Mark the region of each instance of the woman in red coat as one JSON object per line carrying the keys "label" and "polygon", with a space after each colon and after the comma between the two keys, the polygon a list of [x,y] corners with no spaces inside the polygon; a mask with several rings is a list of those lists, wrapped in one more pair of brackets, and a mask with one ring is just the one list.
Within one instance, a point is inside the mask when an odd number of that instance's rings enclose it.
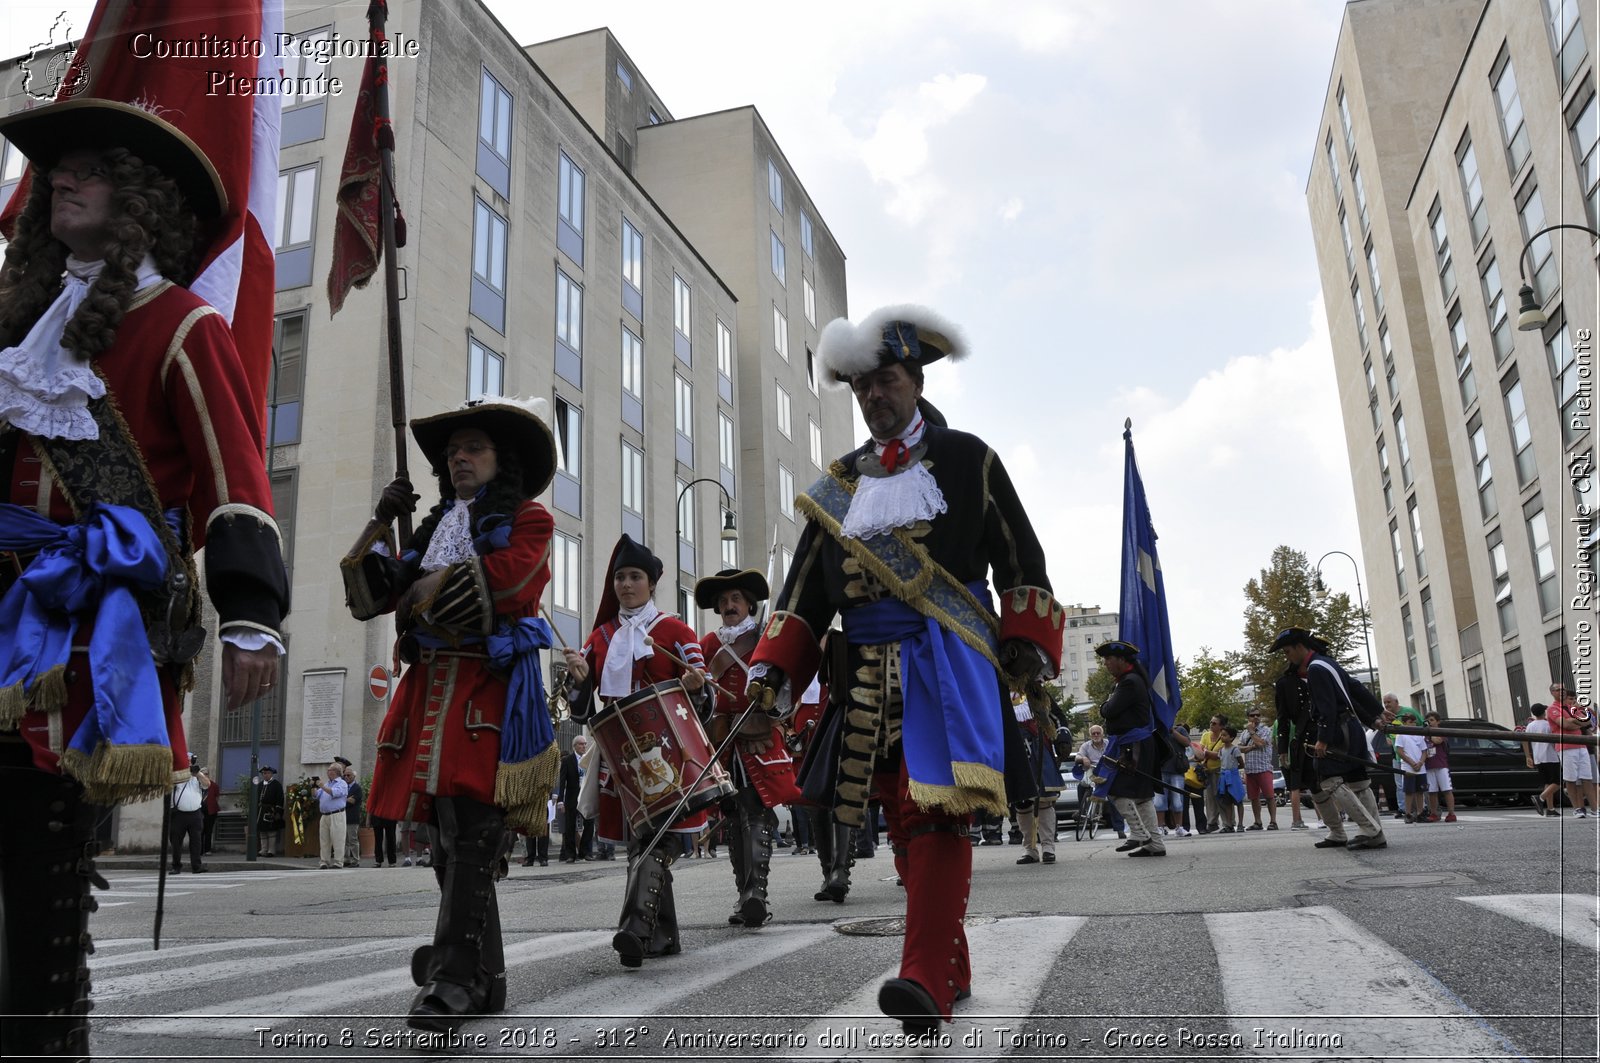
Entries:
{"label": "woman in red coat", "polygon": [[[624,534],[614,549],[594,627],[582,651],[564,649],[567,664],[578,686],[571,696],[573,718],[587,719],[603,704],[609,704],[653,684],[677,679],[692,697],[705,689],[704,663],[695,631],[674,616],[659,611],[651,597],[664,569],[660,559]],[[601,760],[598,835],[604,840],[628,846],[629,870],[623,907],[613,945],[624,967],[640,967],[645,957],[678,954],[681,950],[671,886],[670,865],[678,847],[675,841],[650,846],[650,832],[637,833],[625,823],[616,791],[615,766]],[[697,833],[707,820],[703,811],[675,822],[671,832]]]}

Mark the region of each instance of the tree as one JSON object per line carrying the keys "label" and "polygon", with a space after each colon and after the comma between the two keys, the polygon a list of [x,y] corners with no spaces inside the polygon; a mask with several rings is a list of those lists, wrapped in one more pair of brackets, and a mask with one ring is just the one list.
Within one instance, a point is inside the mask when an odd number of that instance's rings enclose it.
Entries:
{"label": "tree", "polygon": [[1192,732],[1206,727],[1213,716],[1236,717],[1239,694],[1245,683],[1235,675],[1238,665],[1235,655],[1213,656],[1210,647],[1202,646],[1197,656],[1187,664],[1180,663],[1178,671],[1182,705],[1177,722],[1187,724]]}
{"label": "tree", "polygon": [[1285,665],[1282,653],[1273,653],[1269,648],[1281,630],[1293,626],[1308,628],[1329,643],[1331,657],[1348,668],[1356,663],[1355,651],[1361,642],[1368,616],[1343,593],[1318,593],[1322,581],[1303,552],[1281,545],[1273,551],[1270,564],[1245,586],[1244,634],[1245,648],[1235,657],[1242,680],[1255,684],[1255,703],[1270,709],[1273,701],[1273,682],[1282,675]]}
{"label": "tree", "polygon": [[1093,704],[1098,716],[1098,708],[1110,697],[1116,682],[1112,675],[1102,667],[1096,665],[1086,679],[1084,686],[1086,699]]}

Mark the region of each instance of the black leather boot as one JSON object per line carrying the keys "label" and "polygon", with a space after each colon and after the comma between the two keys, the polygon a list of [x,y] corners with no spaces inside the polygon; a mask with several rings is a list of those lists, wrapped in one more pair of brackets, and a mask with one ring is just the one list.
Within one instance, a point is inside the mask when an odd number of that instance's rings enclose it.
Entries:
{"label": "black leather boot", "polygon": [[82,788],[72,780],[30,768],[0,768],[0,849],[0,902],[4,931],[0,947],[0,1013],[10,1016],[0,1021],[0,1058],[63,1057],[87,1061],[90,1001],[87,956],[94,951],[88,927],[90,913],[99,908],[90,887],[109,888],[92,863],[98,850],[93,824],[99,809],[82,801]]}
{"label": "black leather boot", "polygon": [[770,921],[771,916],[767,905],[770,864],[777,825],[776,812],[763,806],[753,787],[748,787],[738,795],[743,856],[738,911],[742,923],[748,928],[758,928]]}
{"label": "black leather boot", "polygon": [[819,833],[819,857],[825,845],[831,858],[823,862],[825,877],[823,887],[813,898],[819,901],[831,901],[842,904],[850,888],[850,869],[854,863],[853,827],[835,822],[828,825],[828,829]]}
{"label": "black leather boot", "polygon": [[433,866],[442,891],[433,945],[417,950],[412,961],[413,978],[422,987],[413,1000],[408,1023],[415,1028],[445,1033],[459,1027],[467,1016],[500,1012],[505,1007],[505,973],[494,881],[501,858],[505,830],[503,815],[496,807],[467,798],[436,798],[431,826]]}
{"label": "black leather boot", "polygon": [[728,925],[742,925],[744,921],[742,911],[743,890],[746,874],[746,846],[745,841],[746,825],[745,818],[736,799],[728,799],[723,803],[724,821],[726,827],[725,840],[736,890],[738,894],[733,912],[728,917]]}
{"label": "black leather boot", "polygon": [[644,847],[648,839],[633,838],[628,847],[629,868],[624,903],[613,945],[624,967],[638,968],[646,956],[674,954],[679,951],[674,903],[672,898],[670,865],[672,857],[667,847],[669,838],[645,854]]}

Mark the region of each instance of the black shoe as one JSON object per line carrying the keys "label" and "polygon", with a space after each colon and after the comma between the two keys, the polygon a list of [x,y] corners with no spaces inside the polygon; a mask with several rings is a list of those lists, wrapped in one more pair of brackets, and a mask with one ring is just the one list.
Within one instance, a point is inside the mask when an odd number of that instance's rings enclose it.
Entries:
{"label": "black shoe", "polygon": [[880,1010],[886,1015],[900,1020],[904,1034],[915,1037],[930,1034],[937,1030],[942,1019],[938,1008],[931,995],[918,983],[908,979],[892,978],[885,981],[880,988],[878,999]]}
{"label": "black shoe", "polygon": [[1381,834],[1374,837],[1360,836],[1349,841],[1346,846],[1349,850],[1383,849],[1387,847],[1386,839]]}
{"label": "black shoe", "polygon": [[1158,849],[1147,846],[1142,846],[1127,854],[1131,857],[1163,857],[1167,855],[1165,849]]}
{"label": "black shoe", "polygon": [[1344,839],[1325,838],[1314,843],[1314,847],[1321,849],[1332,848],[1343,848],[1347,847],[1348,842]]}
{"label": "black shoe", "polygon": [[1015,861],[1019,865],[1034,864],[1039,863],[1040,859],[1029,853],[1025,853],[1024,856]]}
{"label": "black shoe", "polygon": [[1546,804],[1542,799],[1539,794],[1534,794],[1529,796],[1531,802],[1540,816],[1547,816],[1547,808]]}
{"label": "black shoe", "polygon": [[1128,852],[1139,848],[1145,843],[1131,838],[1117,847],[1114,851],[1119,852]]}
{"label": "black shoe", "polygon": [[[740,912],[736,911],[728,916],[727,922],[731,926],[740,926],[744,925],[744,920]],[[825,893],[820,893],[816,895],[816,899],[820,900],[829,899]]]}
{"label": "black shoe", "polygon": [[618,953],[621,964],[625,967],[632,969],[641,967],[645,952],[644,945],[637,936],[620,930],[613,936],[612,947]]}
{"label": "black shoe", "polygon": [[1050,852],[1046,852],[1042,854],[1042,863],[1047,864],[1052,864],[1056,862],[1056,857],[1054,853]]}

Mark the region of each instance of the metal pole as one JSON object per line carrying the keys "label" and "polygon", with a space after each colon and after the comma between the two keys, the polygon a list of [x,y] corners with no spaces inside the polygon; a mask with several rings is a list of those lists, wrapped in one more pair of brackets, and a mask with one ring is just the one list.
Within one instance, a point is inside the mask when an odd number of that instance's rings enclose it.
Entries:
{"label": "metal pole", "polygon": [[1353,557],[1344,551],[1333,550],[1324,554],[1317,562],[1316,569],[1320,577],[1322,563],[1329,556],[1343,556],[1351,562],[1354,570],[1358,595],[1358,606],[1361,610],[1363,622],[1363,639],[1370,683],[1377,680],[1373,667],[1370,646],[1370,618],[1367,612],[1360,577],[1360,566]]}
{"label": "metal pole", "polygon": [[[675,508],[674,569],[676,574],[675,585],[681,597],[682,586],[681,577],[682,569],[678,547],[681,538],[682,524],[682,502],[689,490],[700,483],[709,482],[716,484],[723,496],[727,500],[730,512],[734,509],[732,496],[718,478],[710,477],[700,477],[685,483],[678,493]],[[691,544],[694,553],[695,571],[698,572],[698,544]],[[683,620],[687,623],[689,619],[684,616]]]}
{"label": "metal pole", "polygon": [[[396,257],[393,184],[394,164],[386,58],[383,51],[375,47],[375,63],[379,66],[374,88],[374,106],[379,126],[375,131],[380,159],[379,204],[386,301],[386,330],[390,391],[391,419],[395,435],[397,477],[408,478],[407,447],[407,427],[397,261]],[[372,39],[375,43],[383,38],[388,6],[380,0],[369,5],[368,16]],[[398,518],[398,541],[403,544],[410,540],[412,529],[410,513],[401,513]]]}

